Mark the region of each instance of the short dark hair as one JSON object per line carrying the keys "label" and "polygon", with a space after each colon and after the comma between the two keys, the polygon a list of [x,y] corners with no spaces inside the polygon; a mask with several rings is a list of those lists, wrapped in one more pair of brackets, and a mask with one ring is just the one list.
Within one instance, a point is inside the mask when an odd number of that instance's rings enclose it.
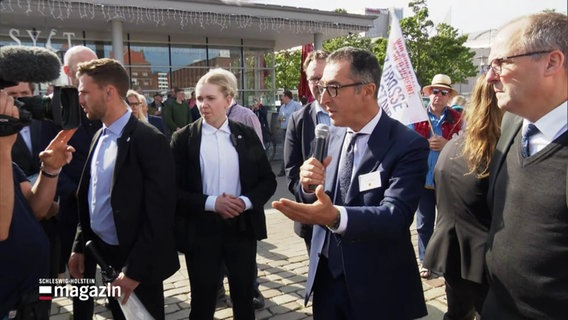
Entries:
{"label": "short dark hair", "polygon": [[364,83],[375,83],[376,87],[375,93],[375,97],[377,97],[380,85],[380,81],[382,74],[382,70],[375,55],[370,51],[363,49],[351,47],[343,47],[335,51],[328,56],[327,61],[332,62],[347,61],[351,64],[350,71],[351,75],[354,81],[360,81]]}
{"label": "short dark hair", "polygon": [[325,60],[328,56],[329,54],[326,52],[322,50],[317,50],[309,53],[303,63],[303,69],[305,72],[308,66],[312,61],[319,60]]}
{"label": "short dark hair", "polygon": [[125,99],[130,84],[130,80],[127,72],[123,65],[119,61],[108,58],[102,58],[85,62],[78,64],[78,76],[86,75],[90,76],[99,87],[106,85],[111,85],[115,87],[119,95],[123,99]]}
{"label": "short dark hair", "polygon": [[283,95],[289,98],[289,99],[293,99],[293,95],[291,91],[289,90],[285,90],[283,93]]}
{"label": "short dark hair", "polygon": [[184,91],[183,89],[179,88],[175,87],[177,88],[174,88],[174,94],[178,94],[176,93]]}

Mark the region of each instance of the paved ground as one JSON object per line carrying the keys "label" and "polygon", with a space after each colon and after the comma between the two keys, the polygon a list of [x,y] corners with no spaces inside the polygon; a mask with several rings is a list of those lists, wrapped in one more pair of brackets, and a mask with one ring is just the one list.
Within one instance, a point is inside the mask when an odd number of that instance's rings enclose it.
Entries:
{"label": "paved ground", "polygon": [[[307,278],[308,266],[308,259],[305,246],[302,239],[296,236],[293,231],[293,223],[276,210],[270,208],[270,201],[266,211],[268,231],[268,239],[259,242],[257,261],[259,269],[259,276],[260,288],[266,299],[266,307],[256,312],[257,319],[287,320],[312,319],[311,301],[306,308],[303,304],[304,285]],[[190,305],[188,276],[183,255],[179,257],[182,268],[171,277],[165,281],[166,320],[187,319]],[[436,278],[423,281],[424,294],[427,301],[429,315],[422,319],[442,319],[446,306],[443,278]],[[51,319],[72,319],[72,305],[70,299],[58,298],[53,302]],[[232,312],[228,300],[218,305],[215,315],[215,319],[232,319]],[[104,300],[100,299],[95,307],[96,319],[112,319],[111,314],[104,306]],[[286,188],[286,182],[284,177],[278,177],[278,188],[273,198],[292,197]],[[412,237],[416,249],[416,231],[412,226]],[[273,168],[278,170],[278,164],[273,162]],[[228,285],[225,279],[225,287],[228,293]],[[376,310],[379,315],[381,310]]]}

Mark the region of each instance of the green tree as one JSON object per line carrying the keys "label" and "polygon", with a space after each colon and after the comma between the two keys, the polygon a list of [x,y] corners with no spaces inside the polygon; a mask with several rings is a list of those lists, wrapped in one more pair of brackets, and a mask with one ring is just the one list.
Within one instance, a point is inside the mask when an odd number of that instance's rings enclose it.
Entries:
{"label": "green tree", "polygon": [[409,6],[415,14],[413,16],[401,19],[400,23],[402,32],[405,38],[406,46],[418,80],[421,86],[428,85],[435,74],[442,73],[449,75],[454,83],[458,83],[463,81],[468,77],[476,75],[476,69],[473,63],[473,56],[476,55],[463,45],[467,40],[467,36],[459,36],[456,29],[446,24],[439,24],[435,29],[436,35],[430,36],[434,27],[434,23],[429,18],[429,12],[426,4],[426,0],[415,0],[409,2]]}
{"label": "green tree", "polygon": [[[430,66],[429,70],[424,70],[424,74],[429,81],[436,73],[441,73],[449,75],[454,83],[464,82],[468,77],[477,75],[477,69],[473,63],[473,57],[476,54],[463,45],[467,40],[467,35],[459,36],[457,30],[449,25],[445,24],[440,24],[436,27],[437,35],[430,38],[428,56],[425,61],[428,61]],[[444,48],[438,51],[437,48]]]}
{"label": "green tree", "polygon": [[374,53],[378,60],[380,66],[383,66],[386,55],[386,51],[388,43],[388,38],[378,38],[374,41],[372,51]]}
{"label": "green tree", "polygon": [[299,85],[300,76],[301,56],[301,50],[292,50],[288,49],[275,53],[274,58],[276,83],[276,87],[286,89],[297,89]]}
{"label": "green tree", "polygon": [[359,34],[349,33],[348,35],[331,39],[324,41],[322,45],[324,50],[328,52],[332,52],[338,49],[343,47],[350,46],[358,48],[362,48],[373,51],[372,50],[374,46],[371,39],[364,37]]}

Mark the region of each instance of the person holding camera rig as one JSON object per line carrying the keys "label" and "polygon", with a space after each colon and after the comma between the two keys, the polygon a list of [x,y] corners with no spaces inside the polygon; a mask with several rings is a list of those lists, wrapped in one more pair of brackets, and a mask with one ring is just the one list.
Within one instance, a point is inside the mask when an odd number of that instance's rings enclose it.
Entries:
{"label": "person holding camera rig", "polygon": [[[48,319],[50,310],[38,298],[38,287],[39,279],[47,276],[49,254],[48,241],[35,216],[44,216],[52,205],[56,189],[58,177],[61,168],[71,160],[74,148],[66,144],[76,130],[65,130],[60,132],[44,151],[38,155],[42,162],[38,178],[33,187],[19,167],[12,162],[11,150],[16,139],[17,131],[12,133],[8,130],[1,128],[0,145],[0,256],[7,257],[7,261],[0,264],[0,317],[1,320],[14,310],[23,317],[35,319]],[[20,118],[18,109],[14,104],[14,100],[0,89],[0,120],[14,120]],[[6,126],[6,121],[0,121],[0,127]]]}

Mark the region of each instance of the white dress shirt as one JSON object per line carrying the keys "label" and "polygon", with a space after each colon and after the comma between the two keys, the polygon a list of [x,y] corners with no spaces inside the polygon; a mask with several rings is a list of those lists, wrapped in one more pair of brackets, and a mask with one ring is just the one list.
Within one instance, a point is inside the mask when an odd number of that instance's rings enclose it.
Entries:
{"label": "white dress shirt", "polygon": [[[202,132],[200,152],[200,162],[203,190],[204,194],[208,195],[205,205],[205,211],[215,211],[215,204],[217,197],[224,193],[237,196],[244,201],[247,210],[252,208],[252,203],[248,197],[241,195],[241,190],[239,164],[238,154],[231,140],[231,132],[228,123],[228,119],[226,119],[219,129],[209,125],[204,119],[202,125]],[[234,142],[238,140],[238,137],[233,137]]]}
{"label": "white dress shirt", "polygon": [[[568,101],[566,101],[542,117],[533,124],[539,129],[539,132],[529,137],[529,144],[530,156],[542,150],[558,137],[568,130]],[[525,132],[527,127],[530,123],[530,122],[524,118],[521,132]]]}
{"label": "white dress shirt", "polygon": [[[353,164],[352,181],[357,178],[354,173],[356,172],[362,158],[367,148],[370,136],[378,123],[382,114],[381,107],[378,112],[358,133],[348,128],[348,132],[353,132],[353,134],[359,134],[354,146],[354,157]],[[344,206],[334,206],[340,211],[340,223],[337,229],[332,230],[334,233],[343,234],[347,228],[348,218],[347,212]],[[347,152],[348,143],[344,142],[342,147],[341,158],[337,167],[342,168],[343,162],[345,161],[344,156]],[[335,181],[336,185],[335,190],[336,196],[339,188],[338,180]],[[350,134],[346,134],[346,139]],[[338,172],[338,178],[341,173]]]}

